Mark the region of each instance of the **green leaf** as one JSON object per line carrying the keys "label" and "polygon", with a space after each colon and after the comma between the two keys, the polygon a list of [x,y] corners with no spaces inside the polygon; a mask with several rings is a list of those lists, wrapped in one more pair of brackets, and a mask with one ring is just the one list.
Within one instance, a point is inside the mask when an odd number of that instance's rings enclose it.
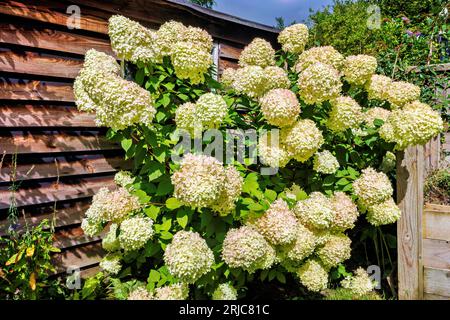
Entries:
{"label": "green leaf", "polygon": [[161,277],[159,272],[155,270],[151,269],[148,278],[148,282],[157,282],[159,281]]}
{"label": "green leaf", "polygon": [[182,206],[182,205],[179,201],[179,200],[173,197],[169,198],[168,198],[165,203],[166,207],[170,210],[174,210]]}
{"label": "green leaf", "polygon": [[181,209],[178,213],[177,211],[177,215],[176,219],[179,225],[184,229],[188,223],[189,217],[187,213],[188,212],[181,211]]}
{"label": "green leaf", "polygon": [[277,280],[282,283],[285,284],[286,282],[286,278],[284,274],[282,272],[278,272],[276,276]]}
{"label": "green leaf", "polygon": [[121,142],[121,144],[122,148],[126,151],[128,151],[132,145],[132,139],[123,139]]}
{"label": "green leaf", "polygon": [[157,196],[163,196],[169,194],[173,191],[173,186],[169,177],[164,177],[160,182],[158,185],[156,193]]}
{"label": "green leaf", "polygon": [[173,235],[169,232],[168,231],[164,231],[160,233],[160,238],[165,240],[169,240],[172,239]]}
{"label": "green leaf", "polygon": [[149,217],[155,221],[160,211],[160,208],[153,205],[149,207],[144,209],[145,214]]}
{"label": "green leaf", "polygon": [[266,189],[264,193],[265,197],[271,202],[275,201],[275,200],[277,197],[277,193],[275,191],[268,189]]}
{"label": "green leaf", "polygon": [[158,162],[152,162],[149,167],[149,171],[148,169],[149,174],[148,177],[149,181],[152,181],[162,176],[165,172],[165,170],[164,165]]}

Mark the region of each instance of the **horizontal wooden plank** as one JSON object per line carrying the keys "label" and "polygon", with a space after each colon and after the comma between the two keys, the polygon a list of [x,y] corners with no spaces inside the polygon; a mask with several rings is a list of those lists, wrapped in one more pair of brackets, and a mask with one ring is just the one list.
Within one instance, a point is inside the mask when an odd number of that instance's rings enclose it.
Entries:
{"label": "horizontal wooden plank", "polygon": [[442,269],[450,269],[450,242],[448,241],[429,239],[423,239],[423,266],[428,267]]}
{"label": "horizontal wooden plank", "polygon": [[219,48],[219,57],[230,59],[238,60],[240,55],[242,51],[242,48],[235,47],[228,44],[222,43],[220,43]]}
{"label": "horizontal wooden plank", "polygon": [[107,177],[94,177],[79,179],[72,179],[71,183],[67,182],[51,183],[40,183],[32,187],[22,188],[13,193],[5,187],[0,187],[0,209],[6,209],[10,206],[13,196],[17,207],[36,205],[41,205],[53,203],[58,201],[62,201],[83,198],[93,196],[100,188],[105,187],[113,188],[115,185],[112,175]]}
{"label": "horizontal wooden plank", "polygon": [[[436,72],[441,72],[450,71],[450,63],[444,63],[442,64],[432,64],[425,67]],[[422,71],[416,66],[411,66],[406,69],[406,72],[411,72],[415,73],[420,72]]]}
{"label": "horizontal wooden plank", "polygon": [[423,219],[423,234],[424,238],[433,239],[438,239],[443,240],[450,241],[450,206],[431,204],[426,204],[424,208]]}
{"label": "horizontal wooden plank", "polygon": [[95,127],[95,114],[83,112],[78,111],[76,107],[72,106],[59,106],[37,105],[0,105],[0,126],[13,128],[18,127],[85,127],[90,128]]}
{"label": "horizontal wooden plank", "polygon": [[0,78],[0,99],[13,100],[49,101],[66,102],[75,102],[72,84],[64,83],[30,80],[21,80]]}
{"label": "horizontal wooden plank", "polygon": [[[74,11],[68,10],[69,6],[58,1],[36,0],[16,1],[18,0],[7,0],[0,2],[0,13],[13,16],[30,19],[62,26],[67,26],[72,20],[68,20]],[[99,12],[78,7],[80,8],[79,27],[78,29],[106,34],[108,30],[107,17],[100,18],[91,13],[99,14]]]}
{"label": "horizontal wooden plank", "polygon": [[105,253],[101,245],[101,242],[97,242],[73,248],[71,248],[53,256],[52,263],[57,267],[57,273],[65,273],[69,267],[74,268],[83,268],[97,264],[101,260]]}
{"label": "horizontal wooden plank", "polygon": [[444,151],[449,152],[450,152],[450,132],[446,132],[448,133],[445,133],[445,141],[443,145],[443,147]]}
{"label": "horizontal wooden plank", "polygon": [[[51,157],[46,157],[32,163],[17,163],[14,169],[10,163],[4,163],[0,171],[0,182],[13,180],[16,181],[57,178],[58,177],[63,178],[68,176],[81,175],[104,173],[113,173],[120,169],[130,169],[130,162],[124,160],[122,156],[100,155],[81,155],[79,156]],[[19,155],[18,159],[20,162],[21,158]],[[10,177],[13,173],[14,177]]]}
{"label": "horizontal wooden plank", "polygon": [[55,246],[61,249],[67,249],[76,246],[82,245],[93,242],[96,242],[102,239],[102,237],[107,232],[103,232],[96,236],[92,237],[86,236],[80,226],[71,228],[67,228],[56,231],[54,235],[54,246]]}
{"label": "horizontal wooden plank", "polygon": [[25,52],[21,52],[9,50],[2,50],[0,53],[0,71],[4,72],[17,73],[29,75],[50,76],[54,77],[74,79],[77,75],[83,64],[82,59],[76,59],[66,58],[58,56],[27,51]]}
{"label": "horizontal wooden plank", "polygon": [[101,271],[101,269],[98,265],[97,263],[93,265],[88,266],[90,267],[85,267],[85,268],[81,270],[80,275],[81,279],[87,279],[87,278],[95,276],[97,273]]}
{"label": "horizontal wooden plank", "polygon": [[[53,221],[55,229],[76,224],[80,224],[85,212],[89,207],[92,199],[88,197],[77,201],[70,201],[63,204],[59,204],[55,207],[53,204],[38,208],[37,211],[35,208],[31,208],[21,210],[21,214],[14,229],[18,232],[24,231],[29,228],[39,225],[45,219],[52,223]],[[4,220],[0,220],[0,236],[6,235],[9,227],[9,224]]]}
{"label": "horizontal wooden plank", "polygon": [[424,295],[423,299],[426,300],[450,300],[450,297],[447,297],[433,294],[425,293],[424,294]]}
{"label": "horizontal wooden plank", "polygon": [[109,40],[90,36],[81,35],[69,32],[65,32],[46,28],[18,26],[8,23],[0,23],[0,43],[10,44],[56,51],[84,55],[87,50],[93,48],[111,55],[114,55],[110,46]]}
{"label": "horizontal wooden plank", "polygon": [[448,269],[424,268],[424,292],[441,296],[450,297],[450,270]]}
{"label": "horizontal wooden plank", "polygon": [[24,131],[13,131],[6,135],[0,135],[0,154],[4,153],[9,154],[53,153],[66,152],[75,152],[103,150],[113,150],[120,149],[120,146],[108,140],[97,132],[82,132],[78,131],[72,132],[46,131],[37,133]]}
{"label": "horizontal wooden plank", "polygon": [[219,72],[224,72],[222,71],[228,68],[232,68],[235,69],[239,68],[239,66],[237,62],[230,61],[225,59],[220,59],[219,62]]}

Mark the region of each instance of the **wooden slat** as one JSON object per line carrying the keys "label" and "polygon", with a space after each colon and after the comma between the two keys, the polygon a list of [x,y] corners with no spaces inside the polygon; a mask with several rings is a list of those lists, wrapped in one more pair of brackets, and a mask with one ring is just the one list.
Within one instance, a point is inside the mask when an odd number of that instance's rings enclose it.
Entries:
{"label": "wooden slat", "polygon": [[77,227],[62,229],[55,232],[54,237],[54,245],[61,249],[67,249],[72,247],[81,245],[86,244],[92,242],[96,242],[102,239],[106,232],[102,232],[102,233],[96,236],[92,237],[86,236],[80,226]]}
{"label": "wooden slat", "polygon": [[104,52],[113,56],[109,41],[106,39],[97,38],[83,35],[44,28],[34,27],[23,27],[7,23],[0,23],[0,43],[3,43],[37,48],[84,55],[86,51],[92,48]]}
{"label": "wooden slat", "polygon": [[222,43],[220,43],[219,48],[219,57],[224,58],[238,60],[240,55],[242,51],[242,49],[237,47],[232,46],[228,44]]}
{"label": "wooden slat", "polygon": [[450,242],[448,241],[429,239],[423,239],[423,263],[425,267],[428,267],[440,269],[450,269]]}
{"label": "wooden slat", "polygon": [[424,146],[424,154],[425,162],[424,160],[425,169],[424,174],[427,175],[432,171],[438,168],[439,168],[440,161],[441,155],[441,145],[440,141],[441,137],[439,134],[438,136],[434,138],[427,142]]}
{"label": "wooden slat", "polygon": [[20,52],[9,50],[0,51],[0,71],[30,75],[48,76],[74,79],[77,75],[83,64],[82,60],[59,57],[59,56],[45,54],[32,52]]}
{"label": "wooden slat", "polygon": [[57,273],[61,273],[66,272],[68,267],[74,267],[83,268],[97,264],[101,259],[105,253],[101,246],[101,242],[97,242],[83,246],[81,246],[67,250],[53,256],[53,262],[57,267]]}
{"label": "wooden slat", "polygon": [[[81,175],[104,173],[115,173],[119,168],[126,169],[130,169],[130,162],[126,161],[120,156],[90,155],[79,155],[81,156],[55,157],[48,157],[40,159],[41,162],[28,163],[24,164],[17,164],[13,171],[11,165],[4,164],[0,171],[0,182],[5,181],[9,181],[13,179],[17,181],[55,178],[59,177],[63,178],[68,176]],[[14,177],[11,177],[12,172],[15,172]],[[20,162],[21,158],[19,155],[18,159]]]}
{"label": "wooden slat", "polygon": [[450,297],[450,270],[448,269],[424,268],[424,289],[426,293],[428,293],[448,297]]}
{"label": "wooden slat", "polygon": [[52,132],[33,133],[22,131],[15,131],[6,136],[0,136],[0,154],[12,154],[49,153],[90,151],[103,150],[113,150],[120,149],[120,146],[108,140],[104,136],[94,132],[66,132],[68,133]]}
{"label": "wooden slat", "polygon": [[[16,229],[17,233],[26,230],[27,226],[30,228],[39,225],[42,221],[46,219],[50,222],[54,222],[55,228],[77,224],[80,224],[85,212],[89,207],[92,199],[89,197],[77,201],[74,201],[67,202],[63,204],[59,204],[56,208],[52,205],[41,207],[37,210],[29,209],[20,210],[20,216],[17,223]],[[6,235],[9,226],[6,220],[0,220],[0,236]],[[24,214],[26,218],[25,221]]]}
{"label": "wooden slat", "polygon": [[81,279],[86,279],[90,277],[95,276],[99,271],[100,273],[101,269],[96,263],[93,267],[92,265],[85,269],[81,270],[80,275]]}
{"label": "wooden slat", "polygon": [[229,61],[224,59],[219,59],[219,74],[222,74],[223,70],[227,69],[228,68],[236,69],[240,67],[239,66],[236,62]]}
{"label": "wooden slat", "polygon": [[423,226],[424,238],[445,240],[450,242],[450,206],[442,205],[430,204],[426,204],[424,209]]}
{"label": "wooden slat", "polygon": [[397,224],[398,266],[398,289],[399,299],[406,300],[414,300],[421,299],[423,295],[422,254],[422,217],[423,203],[424,165],[423,146],[408,147],[404,152],[397,153],[397,201],[403,214]]}
{"label": "wooden slat", "polygon": [[433,294],[425,293],[424,294],[424,300],[450,300],[450,297],[447,297]]}
{"label": "wooden slat", "polygon": [[[93,196],[100,188],[105,187],[114,188],[115,184],[112,176],[108,177],[94,177],[75,180],[72,180],[71,183],[66,182],[54,183],[41,183],[34,187],[22,188],[14,193],[15,201],[17,207],[46,204],[62,201],[83,198]],[[3,187],[0,190],[0,209],[6,209],[10,206],[12,194],[7,188]]]}
{"label": "wooden slat", "polygon": [[79,112],[75,106],[57,106],[35,105],[0,105],[0,126],[13,128],[18,127],[84,127],[91,128],[96,126],[94,121],[95,117],[94,113]]}
{"label": "wooden slat", "polygon": [[[67,13],[68,5],[64,4],[59,1],[35,0],[18,1],[6,0],[0,3],[0,13],[13,16],[35,20],[54,24],[62,26],[67,26],[68,19],[71,15]],[[89,14],[94,10],[88,10],[85,8],[81,8],[81,13],[79,22],[81,31],[83,30],[107,34],[108,30],[107,19],[106,17],[102,18]],[[100,12],[96,12],[98,15]]]}
{"label": "wooden slat", "polygon": [[443,145],[443,147],[444,151],[449,152],[450,152],[450,132],[446,132],[448,133],[445,133],[445,141]]}
{"label": "wooden slat", "polygon": [[13,100],[35,100],[66,102],[74,102],[74,97],[72,84],[52,82],[32,80],[21,80],[0,78],[0,99]]}

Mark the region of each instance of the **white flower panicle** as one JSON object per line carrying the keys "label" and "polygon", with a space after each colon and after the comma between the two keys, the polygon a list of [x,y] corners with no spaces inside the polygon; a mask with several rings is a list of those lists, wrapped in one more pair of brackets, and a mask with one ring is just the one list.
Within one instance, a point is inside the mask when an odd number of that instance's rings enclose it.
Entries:
{"label": "white flower panicle", "polygon": [[286,252],[285,256],[289,261],[296,262],[300,262],[304,259],[312,254],[316,246],[316,238],[313,232],[308,229],[300,223],[297,223],[296,228],[297,226],[296,235],[294,242],[286,246],[281,250]]}
{"label": "white flower panicle", "polygon": [[280,88],[281,89],[287,89],[290,87],[291,83],[286,72],[283,68],[276,66],[269,66],[265,68],[264,69],[265,78],[266,80],[265,91],[268,91],[274,89]]}
{"label": "white flower panicle", "polygon": [[297,202],[294,208],[294,212],[301,223],[306,226],[310,228],[317,229],[325,229],[330,227],[333,221],[333,217],[332,204],[331,200],[323,194],[319,192],[312,192],[308,198]]}
{"label": "white flower panicle", "polygon": [[425,144],[428,140],[435,136],[441,131],[443,130],[443,121],[438,112],[432,109],[429,105],[418,101],[414,101],[407,104],[401,109],[398,109],[391,112],[387,120],[380,129],[379,134],[385,141],[396,143],[396,148],[401,150],[405,149],[409,146]]}
{"label": "white flower panicle", "polygon": [[393,198],[389,198],[389,199],[385,201],[368,207],[368,211],[366,217],[367,221],[373,225],[377,226],[395,223],[399,219],[401,215],[401,211],[394,201]]}
{"label": "white flower panicle", "polygon": [[363,115],[361,106],[352,98],[342,96],[337,98],[330,101],[332,106],[327,123],[327,127],[331,130],[335,132],[342,132],[348,129],[353,128],[358,128],[363,120]]}
{"label": "white flower panicle", "polygon": [[369,100],[370,99],[374,99],[381,100],[383,101],[388,99],[388,90],[392,83],[392,79],[386,76],[375,74],[373,74],[367,83],[365,87],[367,91]]}
{"label": "white flower panicle", "polygon": [[351,198],[343,192],[335,192],[331,200],[332,202],[332,208],[334,215],[333,221],[331,227],[334,230],[343,232],[348,229],[352,229],[355,225],[355,223],[359,215],[356,204],[354,204]]}
{"label": "white flower panicle", "polygon": [[297,54],[301,53],[303,51],[308,40],[309,34],[308,27],[304,24],[294,24],[283,29],[280,33],[278,37],[278,41],[282,46],[282,50],[286,52]]}
{"label": "white flower panicle", "polygon": [[173,53],[171,59],[176,75],[181,79],[189,79],[193,85],[194,84],[202,83],[206,80],[204,76],[213,63],[213,60],[210,52],[205,50],[203,46],[194,45],[189,42],[180,42],[175,44]]}
{"label": "white flower panicle", "polygon": [[275,51],[269,42],[263,39],[259,38],[255,38],[249,45],[244,48],[240,55],[239,60],[239,65],[244,67],[245,66],[259,66],[263,68],[270,66],[275,64]]}
{"label": "white flower panicle", "polygon": [[300,97],[308,104],[312,104],[319,103],[336,98],[340,95],[342,85],[338,71],[329,65],[317,62],[317,63],[312,64],[299,74],[297,85],[298,83]]}
{"label": "white flower panicle", "polygon": [[339,168],[339,163],[335,156],[329,151],[325,150],[321,152],[317,152],[314,156],[313,163],[313,169],[318,172],[325,174],[332,174],[336,172]]}
{"label": "white flower panicle", "polygon": [[123,187],[127,187],[133,184],[134,180],[131,173],[132,172],[121,170],[117,172],[114,177],[114,181],[118,186]]}
{"label": "white flower panicle", "polygon": [[105,271],[111,275],[117,275],[121,270],[122,266],[120,260],[121,259],[119,255],[115,254],[111,255],[107,255],[103,258],[99,264],[100,268]]}
{"label": "white flower panicle", "polygon": [[182,230],[177,232],[173,237],[172,241],[166,248],[164,255],[164,261],[170,273],[175,277],[186,283],[194,283],[203,275],[209,272],[214,262],[214,256],[212,251],[208,246],[205,240],[196,232],[186,231]]}
{"label": "white flower panicle", "polygon": [[120,15],[114,15],[109,18],[108,31],[112,48],[119,58],[136,63],[139,61],[147,63],[150,62],[161,62],[161,55],[155,43],[157,37],[156,33],[146,28],[137,22]]}
{"label": "white flower panicle", "polygon": [[372,76],[375,72],[377,67],[377,61],[375,57],[366,55],[356,55],[352,56],[349,56],[345,59],[343,69],[343,73],[346,81],[351,84],[358,85],[363,85],[370,80]]}
{"label": "white flower panicle", "polygon": [[238,171],[233,167],[224,168],[221,162],[213,157],[202,155],[198,155],[186,154],[183,159],[179,170],[173,173],[172,178],[172,182],[174,186],[174,196],[181,202],[186,205],[196,208],[208,207],[223,215],[227,214],[234,209],[234,204],[241,192],[243,181]]}
{"label": "white flower panicle", "polygon": [[391,112],[391,111],[388,110],[380,107],[375,107],[369,109],[364,112],[363,116],[364,120],[368,127],[375,127],[374,122],[377,119],[384,120],[382,121],[386,122]]}
{"label": "white flower panicle", "polygon": [[351,254],[351,239],[344,234],[333,234],[328,237],[328,239],[323,246],[317,250],[317,255],[323,264],[327,268],[331,268],[336,266],[340,263],[350,258]]}
{"label": "white flower panicle", "polygon": [[372,291],[375,287],[375,283],[372,281],[367,273],[363,268],[359,267],[354,273],[354,275],[349,276],[342,280],[340,284],[344,288],[351,290],[354,295],[361,296],[367,294]]}
{"label": "white flower panicle", "polygon": [[156,32],[157,37],[156,38],[156,45],[163,56],[169,56],[173,54],[174,45],[181,40],[182,35],[185,33],[187,28],[181,23],[176,21],[171,20],[164,23],[160,27]]}
{"label": "white flower panicle", "polygon": [[301,284],[305,286],[309,290],[313,292],[319,292],[327,288],[328,282],[328,272],[321,263],[314,259],[309,259],[298,269],[297,274],[300,280]]}
{"label": "white flower panicle", "polygon": [[140,217],[136,216],[125,220],[120,224],[120,232],[118,238],[121,248],[125,251],[131,251],[141,249],[152,238],[154,233],[153,226],[153,220],[147,217]]}
{"label": "white flower panicle", "polygon": [[189,288],[187,284],[185,283],[176,283],[168,285],[162,287],[156,288],[154,294],[154,300],[185,300],[188,298],[189,294]]}
{"label": "white flower panicle", "polygon": [[102,248],[109,252],[113,252],[119,250],[120,248],[120,243],[117,236],[119,225],[115,223],[114,223],[110,225],[109,230],[105,237],[102,240]]}
{"label": "white flower panicle", "polygon": [[224,69],[220,77],[220,81],[223,86],[227,88],[231,88],[233,86],[234,78],[235,80],[236,69],[232,68],[228,68]]}
{"label": "white flower panicle", "polygon": [[127,299],[128,300],[154,300],[154,297],[152,293],[147,290],[144,286],[139,286],[131,291],[128,296]]}
{"label": "white flower panicle", "polygon": [[396,165],[396,155],[393,153],[389,151],[387,151],[384,157],[380,166],[381,171],[382,171],[385,173],[387,173],[395,169]]}
{"label": "white flower panicle", "polygon": [[271,267],[275,260],[275,251],[260,233],[259,233],[250,226],[241,226],[240,228],[234,229],[230,229],[227,233],[223,243],[222,256],[223,260],[232,268],[241,268],[251,273],[252,273],[259,269],[266,269]]}
{"label": "white flower panicle", "polygon": [[387,92],[387,100],[391,103],[391,108],[395,109],[404,105],[409,102],[419,99],[421,91],[419,87],[413,84],[407,82],[401,81],[394,81],[389,85]]}
{"label": "white flower panicle", "polygon": [[212,295],[212,300],[237,300],[237,291],[231,284],[227,283],[222,283],[216,288]]}
{"label": "white flower panicle", "polygon": [[96,235],[100,233],[103,229],[103,227],[102,223],[97,222],[90,220],[92,219],[84,218],[81,223],[81,227],[83,231],[86,235],[91,237]]}
{"label": "white flower panicle", "polygon": [[236,69],[234,76],[234,80],[232,84],[232,88],[239,94],[244,94],[251,98],[256,98],[262,96],[266,92],[267,88],[267,81],[265,73],[263,68],[259,66],[246,66],[242,68]]}
{"label": "white flower panicle", "polygon": [[297,220],[293,212],[289,208],[287,203],[283,199],[278,199],[271,204],[269,208],[260,218],[252,219],[248,222],[250,226],[254,227],[271,245],[285,245],[291,243],[295,240],[297,233]]}
{"label": "white flower panicle", "polygon": [[321,132],[313,121],[309,119],[299,119],[293,126],[284,128],[281,129],[280,134],[281,143],[284,145],[291,156],[300,162],[304,162],[314,155],[323,144],[324,140]]}
{"label": "white flower panicle", "polygon": [[300,105],[295,94],[291,91],[287,89],[272,89],[263,96],[260,101],[261,107],[261,111],[268,123],[275,126],[282,127],[293,125],[296,121],[297,118],[300,113]]}
{"label": "white flower panicle", "polygon": [[323,46],[321,47],[314,47],[307,50],[302,53],[299,57],[294,68],[297,73],[301,73],[310,66],[318,62],[324,64],[328,65],[333,68],[337,70],[341,70],[344,62],[344,56],[331,46]]}
{"label": "white flower panicle", "polygon": [[273,131],[267,131],[260,136],[258,140],[258,155],[262,163],[269,166],[273,168],[281,167],[285,167],[292,157],[286,149],[277,138],[280,135],[273,135]]}
{"label": "white flower panicle", "polygon": [[374,169],[369,167],[362,170],[361,176],[353,182],[354,193],[358,198],[359,202],[366,207],[383,202],[393,195],[393,189],[391,183],[388,177],[382,172],[378,172]]}

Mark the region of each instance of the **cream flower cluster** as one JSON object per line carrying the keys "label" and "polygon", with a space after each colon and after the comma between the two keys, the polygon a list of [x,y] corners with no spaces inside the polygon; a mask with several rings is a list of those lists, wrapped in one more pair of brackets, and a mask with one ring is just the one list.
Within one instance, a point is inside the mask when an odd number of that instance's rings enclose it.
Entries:
{"label": "cream flower cluster", "polygon": [[131,125],[138,123],[142,123],[146,125],[150,125],[156,112],[150,93],[133,82],[122,79],[118,74],[119,67],[113,58],[92,49],[86,52],[85,62],[76,79],[74,85],[74,93],[78,108],[83,111],[96,112],[96,117],[95,121],[98,126],[107,126],[117,130],[122,130]]}
{"label": "cream flower cluster", "polygon": [[133,184],[134,180],[131,173],[132,172],[121,170],[117,172],[114,177],[114,182],[119,186],[123,187],[127,187]]}
{"label": "cream flower cluster", "polygon": [[342,87],[339,72],[331,66],[327,64],[317,62],[312,64],[299,74],[297,85],[298,83],[300,97],[308,104],[312,104],[319,103],[339,97]]}
{"label": "cream flower cluster", "polygon": [[122,267],[121,262],[120,263],[121,257],[118,255],[106,255],[101,261],[99,264],[100,268],[108,273],[112,275],[117,275],[120,271]]}
{"label": "cream flower cluster", "polygon": [[175,283],[173,284],[172,284],[161,287],[155,289],[153,300],[185,300],[188,298],[189,294],[189,288],[187,284],[185,283]]}
{"label": "cream flower cluster", "polygon": [[95,222],[106,222],[110,221],[119,223],[128,217],[132,213],[141,208],[141,206],[137,197],[131,194],[124,188],[119,188],[116,190],[111,191],[106,187],[102,187],[93,197],[92,204],[86,212],[86,218]]}
{"label": "cream flower cluster", "polygon": [[368,99],[387,100],[388,98],[388,91],[392,83],[392,79],[386,76],[375,74],[374,73],[366,84],[366,88],[368,95]]}
{"label": "cream flower cluster", "polygon": [[103,229],[103,225],[101,223],[95,222],[87,218],[83,218],[81,224],[81,228],[85,234],[91,237],[96,235],[100,233]]}
{"label": "cream flower cluster", "polygon": [[358,201],[363,205],[367,207],[384,201],[391,197],[393,193],[393,189],[390,181],[388,177],[383,172],[378,172],[374,169],[369,167],[370,168],[363,169],[360,177],[353,182],[354,194],[358,197]]}
{"label": "cream flower cluster", "polygon": [[294,212],[301,223],[306,226],[313,229],[326,229],[330,227],[333,221],[333,210],[331,199],[319,192],[312,192],[308,198],[297,202],[294,208]]}
{"label": "cream flower cluster", "polygon": [[356,85],[363,85],[370,80],[372,76],[375,72],[377,67],[377,61],[375,57],[366,55],[357,55],[353,56],[348,56],[344,61],[344,65],[342,70],[345,78],[348,83]]}
{"label": "cream flower cluster", "polygon": [[278,88],[289,88],[290,84],[286,71],[278,66],[269,66],[265,68],[258,66],[246,66],[235,70],[229,68],[224,70],[224,75],[221,80],[224,85],[230,87],[240,94],[244,94],[252,98],[257,98],[263,96],[267,91]]}
{"label": "cream flower cluster", "polygon": [[149,62],[161,62],[161,55],[155,43],[156,39],[156,33],[144,27],[139,23],[120,15],[114,15],[109,18],[108,31],[112,48],[119,58],[136,63],[139,61],[148,63]]}
{"label": "cream flower cluster", "polygon": [[287,89],[272,89],[263,96],[260,101],[261,111],[265,118],[268,123],[275,126],[282,127],[293,125],[296,121],[297,118],[300,113],[300,105],[298,100],[295,94],[291,91]]}
{"label": "cream flower cluster", "polygon": [[300,223],[297,223],[296,228],[296,237],[294,241],[290,244],[281,249],[284,254],[285,252],[285,258],[288,262],[292,262],[296,263],[300,262],[307,257],[311,255],[316,247],[316,237],[314,233]]}
{"label": "cream flower cluster", "polygon": [[359,215],[356,204],[354,204],[351,198],[343,192],[335,192],[331,199],[334,216],[331,228],[333,230],[342,232],[348,229],[352,229],[355,225],[355,223]]}
{"label": "cream flower cluster", "polygon": [[302,53],[298,58],[296,64],[294,68],[297,73],[301,73],[302,72],[312,65],[316,63],[320,63],[328,65],[333,68],[339,71],[341,70],[344,62],[344,56],[331,46],[324,46],[320,47],[314,47],[307,50]]}
{"label": "cream flower cluster", "polygon": [[407,104],[401,109],[397,109],[391,112],[388,118],[379,131],[381,137],[388,142],[395,142],[397,148],[401,150],[405,149],[409,146],[420,144],[424,144],[431,138],[435,136],[441,131],[443,130],[443,122],[438,112],[434,110],[428,105],[418,101],[414,101]]}
{"label": "cream flower cluster", "polygon": [[348,129],[353,128],[358,128],[363,120],[363,115],[361,106],[352,98],[342,96],[337,98],[330,101],[332,106],[327,123],[327,127],[331,130],[335,132],[342,132]]}
{"label": "cream flower cluster", "polygon": [[102,248],[109,252],[113,252],[119,250],[120,248],[120,243],[118,239],[117,234],[119,228],[119,224],[114,223],[110,225],[109,230],[105,237],[102,240]]}
{"label": "cream flower cluster", "polygon": [[216,288],[212,295],[212,300],[237,300],[237,291],[231,284],[227,283],[222,283]]}
{"label": "cream flower cluster", "polygon": [[303,51],[308,40],[309,34],[308,27],[303,24],[295,24],[285,28],[281,31],[278,37],[278,41],[282,46],[283,51],[291,53],[298,54]]}
{"label": "cream flower cluster", "polygon": [[419,87],[413,84],[407,82],[401,81],[394,81],[389,85],[387,92],[387,100],[391,103],[391,107],[395,109],[395,108],[404,106],[406,103],[414,101],[419,99],[421,91]]}
{"label": "cream flower cluster", "polygon": [[375,288],[375,284],[370,278],[366,271],[361,267],[354,271],[354,275],[349,276],[342,280],[340,284],[344,288],[349,289],[355,294],[359,296],[364,295],[370,292]]}
{"label": "cream flower cluster", "polygon": [[231,166],[224,168],[221,162],[211,156],[187,154],[183,159],[179,170],[173,173],[172,178],[172,182],[174,186],[174,196],[184,204],[189,206],[198,208],[207,207],[211,208],[221,214],[226,214],[234,209],[234,204],[241,192],[243,180],[235,168]]}
{"label": "cream flower cluster", "polygon": [[284,146],[280,143],[279,139],[280,135],[278,134],[272,134],[275,133],[271,131],[267,131],[260,135],[258,142],[258,154],[261,161],[264,165],[267,165],[273,168],[282,167],[286,166],[289,161],[291,160],[291,156]]}
{"label": "cream flower cluster", "polygon": [[123,221],[120,225],[120,233],[118,237],[119,242],[121,248],[125,251],[130,251],[137,250],[141,248],[152,238],[154,233],[153,226],[153,220],[147,217],[140,217],[136,216]]}
{"label": "cream flower cluster", "polygon": [[309,259],[298,269],[297,274],[301,283],[309,290],[315,292],[319,292],[327,288],[328,280],[328,272],[320,262],[314,259]]}
{"label": "cream flower cluster", "polygon": [[374,121],[377,119],[384,120],[382,121],[386,122],[391,112],[391,111],[388,110],[380,107],[375,107],[369,109],[364,112],[363,116],[366,123],[368,127],[374,127]]}
{"label": "cream flower cluster", "polygon": [[272,203],[267,211],[259,218],[249,221],[249,225],[253,226],[271,245],[285,245],[294,241],[297,235],[297,220],[293,212],[289,208],[287,203],[283,199],[278,199]]}
{"label": "cream flower cluster", "polygon": [[321,132],[313,121],[309,119],[300,119],[291,127],[282,128],[280,135],[281,143],[286,149],[291,156],[293,158],[300,162],[304,162],[314,155],[322,145],[324,140]]}
{"label": "cream flower cluster", "polygon": [[255,38],[251,43],[244,48],[241,53],[239,57],[239,65],[243,67],[248,66],[259,66],[263,68],[274,65],[275,63],[275,51],[269,42],[263,39],[259,38]]}
{"label": "cream flower cluster", "polygon": [[367,221],[376,226],[384,225],[394,223],[399,219],[401,215],[401,211],[392,198],[390,198],[382,202],[368,207],[368,211],[366,217]]}
{"label": "cream flower cluster", "polygon": [[264,237],[250,226],[242,226],[239,228],[230,229],[227,233],[223,243],[222,254],[223,260],[232,268],[241,268],[251,273],[252,273],[259,269],[269,269],[275,261],[275,249],[266,241]]}
{"label": "cream flower cluster", "polygon": [[198,233],[184,230],[178,232],[174,235],[171,243],[166,248],[164,255],[164,261],[170,273],[175,277],[186,283],[194,283],[203,275],[209,272],[214,262],[214,256],[212,251],[208,246],[206,242]]}
{"label": "cream flower cluster", "polygon": [[327,268],[331,268],[336,266],[340,263],[350,258],[351,254],[351,239],[344,234],[331,234],[328,238],[324,245],[317,251],[317,255],[323,264]]}
{"label": "cream flower cluster", "polygon": [[313,163],[313,169],[318,172],[325,174],[332,174],[336,172],[339,168],[339,163],[335,156],[329,151],[325,150],[321,152],[317,152],[314,156]]}
{"label": "cream flower cluster", "polygon": [[139,286],[131,291],[128,295],[127,300],[153,300],[154,298],[153,294],[147,290],[144,286]]}
{"label": "cream flower cluster", "polygon": [[197,132],[200,132],[207,129],[216,128],[220,126],[228,112],[227,104],[222,96],[212,93],[206,93],[199,97],[199,98],[195,104],[190,102],[185,103],[176,109],[175,120],[178,128],[188,131],[191,135],[195,136]]}

